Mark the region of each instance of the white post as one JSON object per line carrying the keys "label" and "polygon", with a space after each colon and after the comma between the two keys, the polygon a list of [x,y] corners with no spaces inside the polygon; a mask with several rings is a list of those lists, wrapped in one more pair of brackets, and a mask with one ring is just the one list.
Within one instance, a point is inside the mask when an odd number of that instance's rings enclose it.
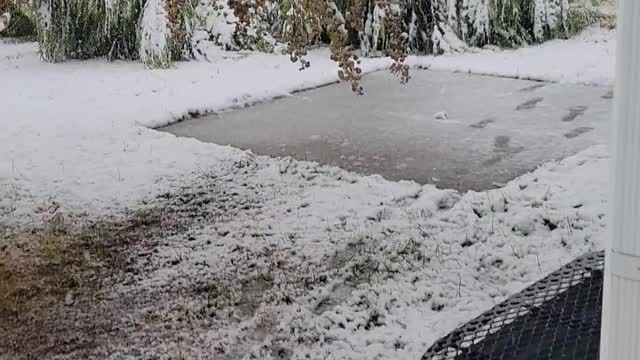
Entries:
{"label": "white post", "polygon": [[609,227],[609,238],[605,267],[603,315],[600,360],[640,360],[640,0],[618,0],[617,31],[617,61],[615,95],[613,141],[610,148],[613,156],[611,185]]}

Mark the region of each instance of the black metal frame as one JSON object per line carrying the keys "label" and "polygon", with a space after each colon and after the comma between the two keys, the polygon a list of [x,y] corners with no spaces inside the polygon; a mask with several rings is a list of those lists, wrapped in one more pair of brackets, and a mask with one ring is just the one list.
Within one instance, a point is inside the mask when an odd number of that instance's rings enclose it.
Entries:
{"label": "black metal frame", "polygon": [[586,360],[599,358],[599,347],[602,301],[602,289],[604,265],[604,252],[588,253],[579,258],[464,325],[438,341],[425,353],[422,360],[545,360],[567,359]]}

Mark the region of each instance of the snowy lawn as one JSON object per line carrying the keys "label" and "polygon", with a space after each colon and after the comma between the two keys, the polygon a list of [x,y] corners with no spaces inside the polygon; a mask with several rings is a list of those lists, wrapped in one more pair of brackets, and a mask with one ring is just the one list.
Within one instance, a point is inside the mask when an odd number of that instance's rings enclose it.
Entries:
{"label": "snowy lawn", "polygon": [[414,65],[437,70],[459,71],[480,74],[565,83],[595,85],[612,84],[614,79],[615,53],[615,32],[596,28],[586,30],[575,38],[570,40],[554,40],[535,47],[524,48],[513,51],[484,51],[477,53],[458,54],[449,56],[414,58],[410,60]]}
{"label": "snowy lawn", "polygon": [[[0,143],[0,275],[22,273],[2,266],[11,256],[66,254],[51,262],[58,271],[46,273],[59,288],[43,306],[25,321],[0,305],[0,316],[9,319],[0,326],[0,355],[19,356],[27,348],[33,357],[67,353],[59,358],[209,358],[416,359],[439,337],[582,253],[600,247],[605,219],[608,156],[606,146],[596,146],[562,162],[547,164],[497,190],[463,194],[407,182],[389,182],[379,177],[361,177],[317,164],[261,157],[230,148],[183,139],[148,129],[199,113],[241,106],[334,81],[336,68],[323,50],[311,55],[312,68],[300,73],[284,56],[228,54],[233,57],[210,63],[185,63],[166,71],[147,71],[139,64],[99,61],[41,64],[34,44],[0,44],[0,97],[2,104]],[[613,33],[594,29],[578,38],[515,51],[501,52],[488,51],[435,58],[411,58],[411,64],[435,68],[576,83],[610,84],[613,78]],[[382,68],[388,63],[383,59],[365,61],[366,72]],[[43,222],[47,223],[40,237],[29,229]],[[58,278],[60,272],[75,274],[84,271],[74,279]],[[39,246],[27,245],[35,236]]]}

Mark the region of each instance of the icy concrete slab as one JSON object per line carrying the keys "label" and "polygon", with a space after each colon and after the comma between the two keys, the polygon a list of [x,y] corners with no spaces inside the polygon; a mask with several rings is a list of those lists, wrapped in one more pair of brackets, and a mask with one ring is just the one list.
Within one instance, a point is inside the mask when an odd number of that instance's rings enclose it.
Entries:
{"label": "icy concrete slab", "polygon": [[591,145],[606,142],[612,106],[611,88],[547,83],[456,73],[414,70],[409,85],[400,85],[397,79],[385,72],[368,75],[364,81],[365,95],[359,97],[351,94],[346,85],[334,85],[303,92],[241,110],[231,111],[177,123],[161,129],[179,136],[193,137],[202,141],[232,146],[271,156],[291,156],[297,159],[315,161],[364,174],[379,174],[390,180],[412,180],[422,184],[433,183],[443,188],[482,190],[498,186],[548,161],[567,157]]}

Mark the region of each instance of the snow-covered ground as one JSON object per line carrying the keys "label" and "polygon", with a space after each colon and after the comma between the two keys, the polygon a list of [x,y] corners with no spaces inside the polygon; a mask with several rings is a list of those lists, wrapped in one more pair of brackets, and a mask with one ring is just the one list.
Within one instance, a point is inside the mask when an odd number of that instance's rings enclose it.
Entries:
{"label": "snow-covered ground", "polygon": [[[215,63],[181,63],[175,69],[163,71],[147,71],[140,64],[98,61],[46,64],[39,61],[34,44],[4,45],[0,47],[0,68],[2,109],[0,143],[0,199],[0,214],[14,208],[13,216],[29,213],[42,202],[54,197],[70,209],[103,209],[134,204],[149,193],[156,193],[176,180],[182,182],[186,173],[209,167],[238,155],[238,151],[179,138],[145,129],[172,122],[194,113],[243,105],[334,81],[337,69],[324,51],[311,55],[313,67],[300,73],[285,57],[260,54],[221,60]],[[411,59],[421,65],[441,69],[508,75],[555,81],[608,84],[613,80],[613,32],[593,30],[575,40],[551,42],[538,47],[504,52],[487,51],[471,54]],[[364,62],[365,72],[386,67],[386,60],[377,59]],[[350,95],[345,85],[345,97]]]}
{"label": "snow-covered ground", "polygon": [[456,54],[447,56],[410,58],[410,62],[417,66],[439,70],[458,71],[463,72],[537,80],[576,84],[599,85],[612,83],[614,78],[615,32],[597,28],[592,28],[586,30],[573,39],[569,40],[553,40],[536,47],[523,48],[512,51],[483,51],[476,53]]}
{"label": "snow-covered ground", "polygon": [[[583,253],[601,248],[606,218],[607,150],[599,145],[558,163],[550,163],[496,191],[459,193],[411,183],[390,183],[377,177],[359,178],[308,163],[250,161],[235,175],[222,176],[223,189],[210,190],[214,199],[224,192],[238,195],[227,200],[227,215],[211,215],[222,220],[161,241],[156,254],[146,261],[146,266],[113,296],[118,298],[151,290],[154,299],[139,307],[148,318],[162,319],[162,325],[182,329],[179,336],[153,332],[159,325],[137,328],[137,317],[120,326],[128,335],[129,347],[113,358],[143,349],[146,354],[166,359],[180,351],[188,358],[253,359],[391,359],[418,359],[436,339]],[[146,345],[149,341],[163,344],[158,348]],[[226,182],[239,179],[243,185]]]}
{"label": "snow-covered ground", "polygon": [[[117,359],[140,355],[176,358],[178,354],[190,358],[267,358],[416,359],[438,337],[587,250],[602,247],[608,162],[606,146],[596,146],[562,162],[547,164],[497,190],[463,194],[407,182],[388,182],[379,177],[360,177],[316,164],[254,156],[235,149],[176,137],[149,129],[198,113],[239,106],[335,81],[336,68],[324,50],[311,54],[312,68],[301,73],[284,57],[260,54],[232,54],[216,62],[184,63],[171,70],[147,71],[140,64],[94,61],[47,64],[39,62],[34,44],[0,44],[0,224],[10,225],[32,221],[38,207],[57,201],[66,213],[95,217],[158,202],[156,195],[202,189],[201,197],[213,197],[202,206],[213,214],[185,232],[158,240],[158,248],[127,283],[114,290],[115,298],[135,293],[139,307],[131,307],[121,327],[129,334],[126,340],[103,339],[96,350]],[[614,32],[593,29],[577,38],[514,51],[488,51],[435,58],[411,58],[410,63],[434,68],[575,83],[610,84],[613,78]],[[386,59],[364,61],[365,71],[384,68]],[[227,288],[216,293],[214,306],[200,289]],[[345,85],[345,96],[353,96]]]}
{"label": "snow-covered ground", "polygon": [[[240,155],[239,151],[180,138],[146,129],[172,122],[195,113],[228,108],[287,94],[292,91],[325,84],[336,79],[336,67],[328,59],[326,51],[312,56],[315,65],[309,71],[298,72],[286,57],[258,54],[238,59],[222,59],[216,63],[181,63],[175,69],[164,71],[149,71],[137,63],[110,63],[99,60],[58,64],[40,63],[34,44],[0,46],[0,67],[2,110],[0,144],[0,214],[10,213],[15,219],[29,214],[43,202],[54,198],[71,211],[85,210],[102,211],[131,205],[149,195],[171,187],[173,180],[182,183],[189,174],[235,158]],[[371,61],[369,68],[381,68],[384,61]]]}

